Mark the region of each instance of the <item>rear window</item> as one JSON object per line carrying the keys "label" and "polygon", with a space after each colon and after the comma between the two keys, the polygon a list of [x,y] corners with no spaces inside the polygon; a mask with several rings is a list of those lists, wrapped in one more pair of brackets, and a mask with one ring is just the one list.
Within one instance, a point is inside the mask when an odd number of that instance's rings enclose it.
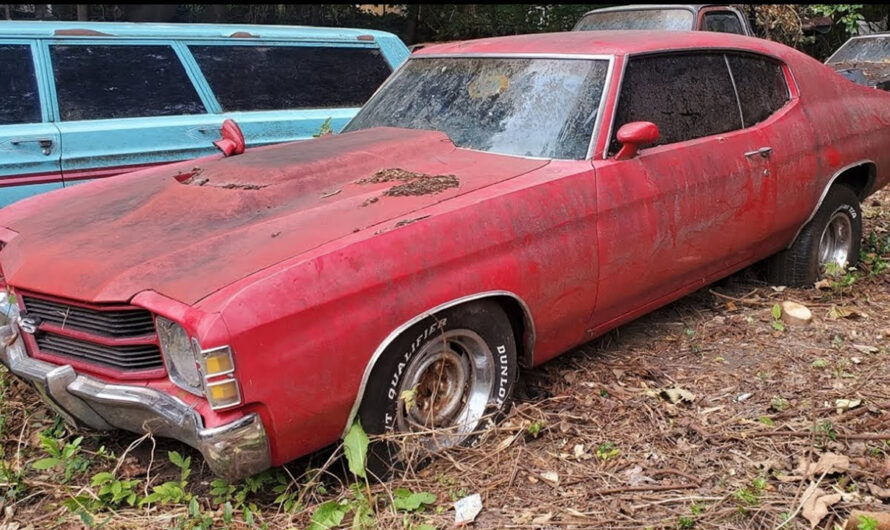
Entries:
{"label": "rear window", "polygon": [[687,31],[693,29],[694,16],[691,10],[680,8],[667,8],[663,9],[633,9],[626,10],[593,12],[586,15],[576,24],[574,31],[604,30],[664,30]]}
{"label": "rear window", "polygon": [[9,124],[32,123],[41,122],[40,104],[37,83],[30,45],[0,45],[0,125]]}
{"label": "rear window", "polygon": [[190,49],[224,111],[245,111],[337,107],[357,107],[363,105],[392,71],[378,49],[364,48],[300,46],[191,45]]}
{"label": "rear window", "polygon": [[50,49],[60,114],[62,121],[181,115],[204,113],[205,109],[181,62],[170,45],[51,45]]}

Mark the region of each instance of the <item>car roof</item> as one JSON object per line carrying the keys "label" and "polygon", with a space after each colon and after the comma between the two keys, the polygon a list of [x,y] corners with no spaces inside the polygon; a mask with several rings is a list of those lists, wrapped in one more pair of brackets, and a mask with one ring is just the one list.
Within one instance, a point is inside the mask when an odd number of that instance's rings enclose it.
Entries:
{"label": "car roof", "polygon": [[162,23],[96,22],[16,21],[0,21],[0,37],[29,38],[52,37],[61,35],[93,38],[107,36],[145,38],[191,38],[195,39],[239,37],[292,40],[334,40],[353,41],[360,36],[367,40],[367,36],[392,38],[393,34],[377,30],[299,26],[252,25],[244,24],[196,24]]}
{"label": "car roof", "polygon": [[413,53],[414,57],[439,54],[562,54],[595,55],[620,55],[675,50],[711,48],[718,49],[738,49],[782,57],[786,56],[790,48],[775,42],[735,34],[701,31],[653,31],[626,30],[622,31],[600,31],[545,33],[491,38],[431,45]]}

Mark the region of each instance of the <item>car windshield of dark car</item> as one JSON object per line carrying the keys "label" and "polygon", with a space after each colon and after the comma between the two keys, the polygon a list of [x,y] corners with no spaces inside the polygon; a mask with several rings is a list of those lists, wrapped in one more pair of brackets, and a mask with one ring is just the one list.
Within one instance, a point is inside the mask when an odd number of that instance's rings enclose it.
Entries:
{"label": "car windshield of dark car", "polygon": [[688,31],[693,29],[693,13],[686,9],[645,9],[643,10],[629,10],[596,12],[585,15],[576,25],[573,29],[577,31],[600,30],[661,30]]}
{"label": "car windshield of dark car", "polygon": [[849,39],[828,61],[828,64],[843,63],[869,62],[888,63],[890,66],[890,35],[883,36],[873,36]]}
{"label": "car windshield of dark car", "polygon": [[566,159],[586,158],[598,112],[609,61],[602,59],[570,59],[490,57],[421,58],[412,59],[396,73],[345,128],[344,132],[382,126],[443,131],[459,147],[511,155]]}

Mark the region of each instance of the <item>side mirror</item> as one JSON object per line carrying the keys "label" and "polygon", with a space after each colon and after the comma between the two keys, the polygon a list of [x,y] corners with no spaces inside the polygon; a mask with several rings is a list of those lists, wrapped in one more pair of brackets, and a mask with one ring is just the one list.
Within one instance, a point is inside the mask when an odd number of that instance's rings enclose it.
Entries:
{"label": "side mirror", "polygon": [[217,141],[213,142],[216,147],[221,150],[225,157],[242,154],[245,149],[245,142],[243,134],[236,122],[231,119],[226,119],[221,126],[221,139]]}
{"label": "side mirror", "polygon": [[634,157],[640,147],[656,142],[659,138],[659,132],[658,128],[653,122],[630,122],[622,126],[617,133],[617,139],[621,146],[621,150],[615,155],[615,160],[626,160]]}

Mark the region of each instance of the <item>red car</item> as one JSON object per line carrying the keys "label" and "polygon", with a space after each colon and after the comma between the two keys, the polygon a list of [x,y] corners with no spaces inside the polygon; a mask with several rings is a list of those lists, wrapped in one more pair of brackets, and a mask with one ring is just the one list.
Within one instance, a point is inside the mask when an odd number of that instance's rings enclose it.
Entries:
{"label": "red car", "polygon": [[16,374],[34,383],[66,417],[98,429],[121,428],[175,438],[199,449],[217,474],[243,477],[334,443],[358,419],[367,432],[419,433],[429,448],[464,443],[509,401],[520,367],[532,366],[750,264],[769,257],[774,281],[807,285],[826,267],[856,262],[861,234],[860,201],[890,179],[890,94],[852,84],[812,58],[775,42],[708,32],[573,32],[508,37],[432,46],[416,53],[392,76],[340,135],[238,152],[237,141],[223,142],[227,153],[38,196],[0,210],[0,266],[22,312],[16,323],[5,329],[1,359]]}

